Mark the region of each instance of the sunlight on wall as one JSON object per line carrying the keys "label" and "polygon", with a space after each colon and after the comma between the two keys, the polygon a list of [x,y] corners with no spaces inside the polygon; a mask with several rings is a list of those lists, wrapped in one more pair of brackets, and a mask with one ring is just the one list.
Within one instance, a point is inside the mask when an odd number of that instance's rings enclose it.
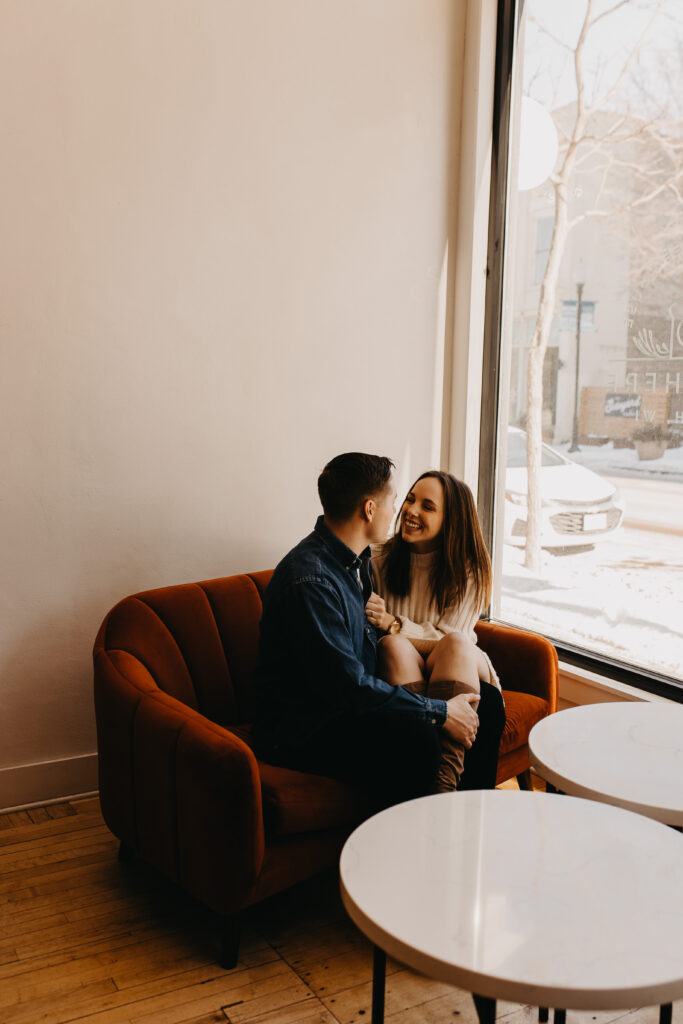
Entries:
{"label": "sunlight on wall", "polygon": [[432,433],[430,455],[430,468],[441,468],[444,383],[446,317],[447,299],[448,263],[449,249],[446,241],[439,280],[437,299],[437,311],[433,366],[434,370],[433,404],[432,421]]}

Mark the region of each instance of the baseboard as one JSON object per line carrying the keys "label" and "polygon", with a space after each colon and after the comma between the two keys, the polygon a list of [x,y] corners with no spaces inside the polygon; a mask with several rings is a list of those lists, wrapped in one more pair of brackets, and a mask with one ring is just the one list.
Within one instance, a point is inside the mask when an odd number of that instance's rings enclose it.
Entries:
{"label": "baseboard", "polygon": [[97,753],[83,755],[38,763],[15,766],[0,769],[0,813],[25,808],[32,805],[42,805],[91,794],[97,791],[98,784],[97,771]]}

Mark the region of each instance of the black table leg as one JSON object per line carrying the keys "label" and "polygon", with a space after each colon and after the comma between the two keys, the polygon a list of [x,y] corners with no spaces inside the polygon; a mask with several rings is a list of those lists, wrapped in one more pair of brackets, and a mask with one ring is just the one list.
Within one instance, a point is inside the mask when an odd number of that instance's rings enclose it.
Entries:
{"label": "black table leg", "polygon": [[488,997],[484,997],[473,993],[473,998],[477,1012],[480,1024],[494,1024],[496,1015],[496,1000]]}
{"label": "black table leg", "polygon": [[659,1019],[661,1024],[672,1024],[672,1004],[671,1003],[667,1004],[660,1005],[660,1015]]}
{"label": "black table leg", "polygon": [[539,1024],[547,1024],[549,1017],[549,1011],[548,1007],[539,1007],[539,1011],[538,1016]]}
{"label": "black table leg", "polygon": [[371,1024],[383,1024],[384,1019],[385,980],[386,962],[386,953],[377,946],[374,946],[373,963],[372,1008]]}
{"label": "black table leg", "polygon": [[554,1024],[566,1024],[566,1010],[556,1008],[554,1011]]}

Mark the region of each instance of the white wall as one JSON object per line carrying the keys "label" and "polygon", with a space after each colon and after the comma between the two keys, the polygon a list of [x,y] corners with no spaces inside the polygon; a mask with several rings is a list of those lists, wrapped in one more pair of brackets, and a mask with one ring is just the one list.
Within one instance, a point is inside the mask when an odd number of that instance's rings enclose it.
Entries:
{"label": "white wall", "polygon": [[342,450],[359,449],[391,454],[406,482],[439,455],[439,425],[433,418],[443,338],[450,326],[443,310],[449,269],[444,263],[450,226],[465,5],[448,0],[126,0],[4,0],[0,15],[0,128],[3,140],[0,197],[0,414],[4,454],[0,500],[0,730],[0,807],[91,787],[95,745],[89,652],[101,619],[116,599],[140,589],[269,566],[310,528],[318,509],[314,480],[325,461]]}

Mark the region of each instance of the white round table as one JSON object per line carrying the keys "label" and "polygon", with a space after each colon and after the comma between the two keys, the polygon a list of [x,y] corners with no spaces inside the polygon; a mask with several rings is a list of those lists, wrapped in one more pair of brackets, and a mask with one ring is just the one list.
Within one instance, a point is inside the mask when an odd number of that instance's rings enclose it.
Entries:
{"label": "white round table", "polygon": [[426,975],[472,991],[481,1022],[495,1021],[495,1000],[500,998],[545,1007],[568,1009],[621,1009],[663,1003],[659,1020],[671,1021],[671,1001],[683,995],[683,835],[660,824],[620,809],[557,794],[493,790],[444,794],[417,799],[385,810],[359,826],[347,840],[340,859],[341,895],[350,919],[376,944],[372,1024],[383,1021],[384,959],[386,953]]}
{"label": "white round table", "polygon": [[544,719],[533,728],[529,736],[530,766],[552,785],[568,794],[585,797],[625,808],[670,825],[683,827],[683,705],[655,702],[616,702],[581,706],[561,711]]}

